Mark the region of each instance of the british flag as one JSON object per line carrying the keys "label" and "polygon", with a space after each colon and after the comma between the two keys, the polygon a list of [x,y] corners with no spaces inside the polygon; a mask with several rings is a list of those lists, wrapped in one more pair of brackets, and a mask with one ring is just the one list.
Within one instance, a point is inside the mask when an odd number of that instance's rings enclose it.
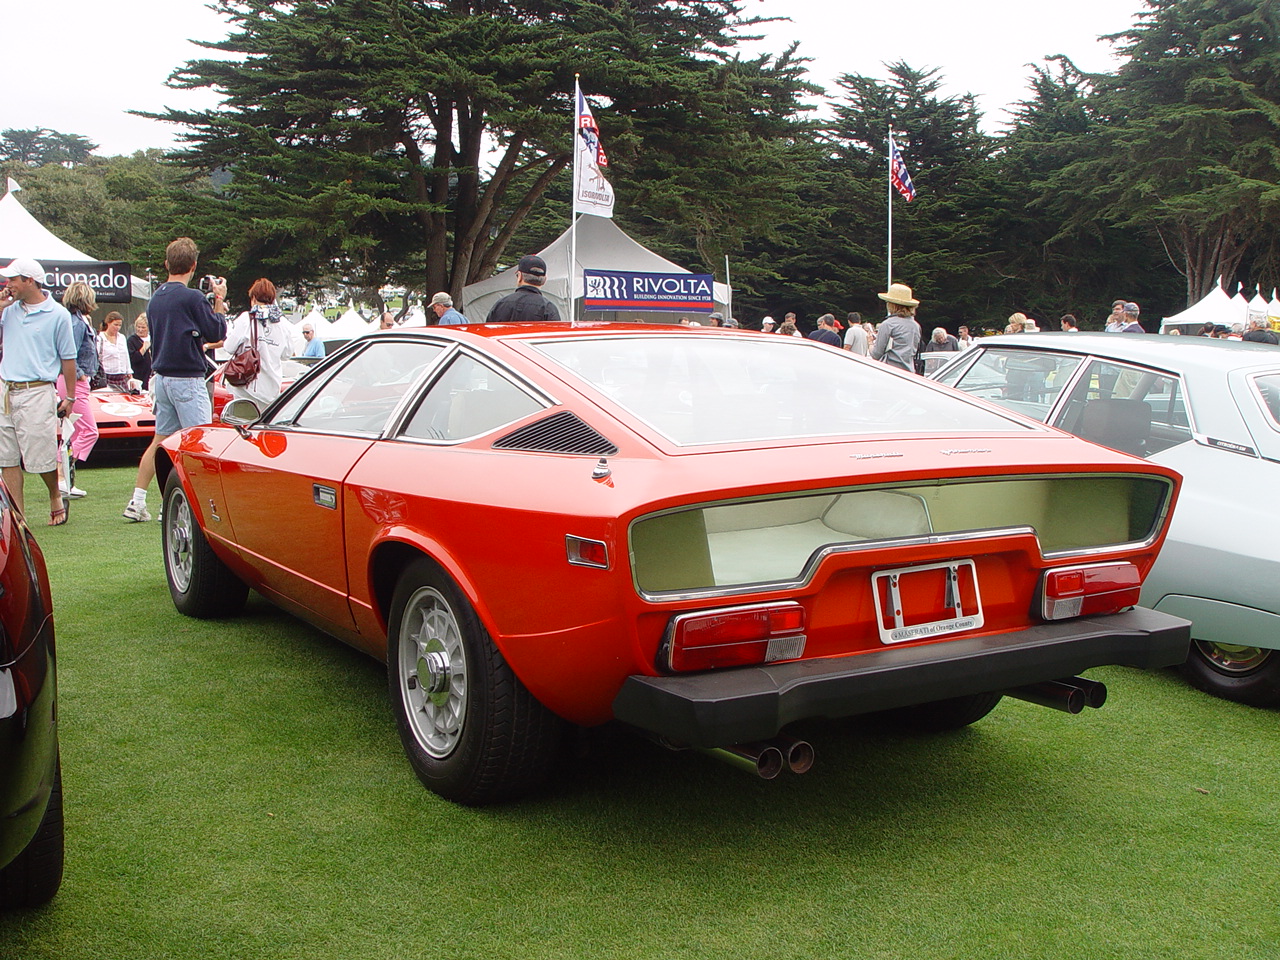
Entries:
{"label": "british flag", "polygon": [[579,134],[590,150],[594,152],[595,162],[601,167],[607,167],[608,163],[606,155],[600,142],[599,131],[591,111],[580,88],[577,92],[578,105],[577,110]]}
{"label": "british flag", "polygon": [[913,200],[916,194],[912,181],[901,154],[890,133],[889,139],[890,159],[890,175],[892,186],[909,202]]}

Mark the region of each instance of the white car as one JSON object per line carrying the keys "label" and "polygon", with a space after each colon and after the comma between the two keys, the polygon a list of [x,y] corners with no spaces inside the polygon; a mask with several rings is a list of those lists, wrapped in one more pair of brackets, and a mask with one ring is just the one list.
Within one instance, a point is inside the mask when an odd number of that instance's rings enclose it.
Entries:
{"label": "white car", "polygon": [[[1169,466],[1183,474],[1184,484],[1165,547],[1142,590],[1141,604],[1191,620],[1193,643],[1183,673],[1192,684],[1217,696],[1257,706],[1280,706],[1280,348],[1270,345],[1189,337],[1072,333],[989,337],[933,374],[934,379],[1107,446]],[[1072,509],[1089,508],[1087,494]]]}

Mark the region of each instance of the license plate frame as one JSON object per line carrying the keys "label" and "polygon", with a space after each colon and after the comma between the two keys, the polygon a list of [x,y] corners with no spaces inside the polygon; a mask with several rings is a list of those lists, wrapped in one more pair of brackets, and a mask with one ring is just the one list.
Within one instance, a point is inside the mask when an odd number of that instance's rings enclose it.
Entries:
{"label": "license plate frame", "polygon": [[[885,644],[893,644],[979,629],[984,621],[976,564],[971,558],[933,563],[914,565],[879,571],[873,574],[871,583],[880,640]],[[919,619],[911,610],[913,595],[922,591],[935,593],[939,585],[943,591],[942,606],[951,615],[930,619]]]}

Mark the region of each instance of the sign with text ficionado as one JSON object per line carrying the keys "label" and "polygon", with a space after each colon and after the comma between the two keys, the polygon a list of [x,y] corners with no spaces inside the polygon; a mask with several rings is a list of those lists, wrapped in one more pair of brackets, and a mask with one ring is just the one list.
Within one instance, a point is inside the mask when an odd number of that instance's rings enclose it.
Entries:
{"label": "sign with text ficionado", "polygon": [[712,275],[682,273],[674,274],[584,269],[585,289],[583,307],[586,311],[635,310],[698,313],[711,313],[714,309],[714,279]]}
{"label": "sign with text ficionado", "polygon": [[[83,282],[89,285],[99,303],[130,303],[132,299],[130,263],[124,262],[46,260],[39,261],[46,271],[45,286],[59,301],[67,287],[74,282]],[[0,263],[8,264],[12,258],[0,257]]]}

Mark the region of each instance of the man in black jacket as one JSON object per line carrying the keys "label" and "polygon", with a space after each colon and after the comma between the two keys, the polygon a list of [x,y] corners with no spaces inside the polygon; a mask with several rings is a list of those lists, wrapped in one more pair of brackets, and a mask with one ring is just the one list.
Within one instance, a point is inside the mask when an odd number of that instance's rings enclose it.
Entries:
{"label": "man in black jacket", "polygon": [[204,346],[209,343],[222,341],[226,338],[225,307],[226,283],[215,279],[211,285],[213,304],[201,293],[188,287],[197,267],[198,250],[191,238],[181,237],[169,244],[166,250],[167,281],[156,289],[148,305],[148,317],[151,329],[155,424],[155,437],[140,460],[134,492],[122,515],[130,521],[143,522],[152,519],[146,505],[147,488],[155,474],[155,453],[158,445],[169,435],[187,427],[210,423],[212,417],[211,401],[205,383]]}
{"label": "man in black jacket", "polygon": [[486,319],[487,323],[511,323],[549,321],[560,321],[561,318],[555,305],[545,298],[540,289],[546,278],[546,265],[543,259],[535,255],[523,256],[517,266],[517,289],[497,302],[490,311]]}

